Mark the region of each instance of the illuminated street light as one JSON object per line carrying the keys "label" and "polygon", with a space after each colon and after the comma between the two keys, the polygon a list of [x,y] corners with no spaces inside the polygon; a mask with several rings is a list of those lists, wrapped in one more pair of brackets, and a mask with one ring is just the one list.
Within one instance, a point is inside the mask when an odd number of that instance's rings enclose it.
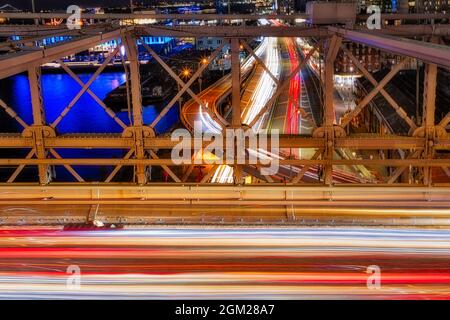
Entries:
{"label": "illuminated street light", "polygon": [[191,70],[187,67],[185,67],[181,72],[181,76],[184,78],[189,78],[191,75]]}

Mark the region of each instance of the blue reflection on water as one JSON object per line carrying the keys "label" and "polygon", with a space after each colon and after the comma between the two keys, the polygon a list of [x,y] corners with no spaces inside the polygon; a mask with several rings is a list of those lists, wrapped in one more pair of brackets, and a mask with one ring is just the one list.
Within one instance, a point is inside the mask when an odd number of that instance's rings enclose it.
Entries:
{"label": "blue reflection on water", "polygon": [[[68,133],[72,132],[83,133],[92,133],[121,132],[122,128],[106,113],[88,93],[84,93],[57,127],[58,133]],[[76,96],[81,88],[68,74],[44,74],[42,78],[42,87],[47,123],[52,123],[64,109]],[[31,101],[27,75],[18,75],[3,81],[10,82],[2,85],[1,97],[17,112],[20,117],[28,123],[32,124]],[[119,72],[103,73],[92,84],[90,88],[102,101],[109,92],[125,81],[125,74]],[[163,119],[156,128],[157,132],[161,133],[170,129],[178,119],[178,108],[174,107]],[[144,124],[149,124],[156,118],[159,112],[155,106],[144,106],[143,111]],[[125,124],[129,125],[129,118],[127,112],[119,112],[118,116]],[[90,80],[91,74],[79,74],[80,79],[85,83]]]}
{"label": "blue reflection on water", "polygon": [[[84,93],[70,111],[62,120],[57,127],[57,132],[61,134],[68,133],[119,133],[123,130],[103,109],[88,93]],[[47,123],[52,123],[76,95],[82,87],[67,74],[45,74],[41,76],[42,90]],[[17,75],[0,82],[0,97],[28,124],[32,124],[31,100],[28,79],[26,75]],[[109,92],[125,81],[125,74],[121,72],[107,72],[101,74],[89,87],[102,101]],[[123,158],[124,150],[107,150],[59,149],[57,153],[66,158],[83,158],[87,157],[108,158]],[[179,119],[179,108],[175,105],[163,118],[155,128],[158,133],[168,132]],[[105,168],[91,167],[80,167],[76,170],[87,180],[101,180],[105,174]],[[0,115],[0,132],[19,132],[24,129],[4,113]],[[160,111],[154,106],[144,106],[143,111],[144,123],[148,125],[156,118]],[[57,181],[73,180],[69,173],[63,168],[57,167]],[[128,112],[118,112],[118,116],[127,126],[130,122]],[[84,83],[88,82],[92,74],[77,74]]]}

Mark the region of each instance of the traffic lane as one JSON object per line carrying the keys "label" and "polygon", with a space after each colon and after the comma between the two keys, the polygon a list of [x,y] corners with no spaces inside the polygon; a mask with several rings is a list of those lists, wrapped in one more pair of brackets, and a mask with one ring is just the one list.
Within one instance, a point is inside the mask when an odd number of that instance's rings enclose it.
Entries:
{"label": "traffic lane", "polygon": [[449,257],[447,253],[437,251],[433,253],[417,252],[375,252],[368,250],[345,251],[334,248],[305,248],[305,250],[318,250],[313,254],[300,256],[293,253],[294,249],[287,250],[280,252],[271,248],[262,249],[258,252],[249,247],[247,251],[221,250],[213,248],[206,249],[188,248],[150,248],[135,250],[129,247],[115,248],[69,248],[65,247],[52,250],[10,250],[7,254],[1,251],[0,273],[26,274],[31,273],[41,275],[65,272],[70,265],[78,265],[85,274],[125,274],[132,273],[147,274],[182,273],[197,272],[208,273],[213,272],[226,273],[240,272],[276,274],[283,273],[294,275],[300,279],[304,276],[310,276],[320,281],[320,275],[333,274],[346,274],[357,278],[366,273],[368,266],[377,265],[383,273],[391,274],[390,282],[404,283],[422,276],[424,282],[437,283],[448,283],[450,274]]}
{"label": "traffic lane", "polygon": [[[448,298],[450,290],[450,232],[446,230],[426,230],[346,228],[263,229],[258,230],[230,229],[189,229],[85,231],[37,230],[0,230],[0,296],[8,298],[17,297],[40,298],[59,297],[73,298],[144,297],[178,297],[203,298],[208,295],[221,298],[236,297],[309,298],[313,297],[332,298]],[[78,266],[81,272],[82,287],[74,291],[68,290],[66,284],[68,266]],[[375,266],[379,267],[381,286],[375,291],[367,286],[370,275],[367,271]]]}

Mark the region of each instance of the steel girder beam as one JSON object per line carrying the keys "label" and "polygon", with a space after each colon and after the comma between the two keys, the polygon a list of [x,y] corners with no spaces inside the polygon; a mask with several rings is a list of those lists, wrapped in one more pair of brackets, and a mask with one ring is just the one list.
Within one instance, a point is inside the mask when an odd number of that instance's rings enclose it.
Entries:
{"label": "steel girder beam", "polygon": [[[106,183],[108,183],[112,181],[112,180],[123,166],[124,165],[117,165],[108,176],[105,180]],[[126,160],[130,158],[135,152],[135,150],[134,149],[130,149],[124,157],[123,159]]]}
{"label": "steel girder beam", "polygon": [[326,43],[325,50],[325,68],[324,91],[324,104],[323,126],[333,127],[335,121],[335,114],[333,92],[334,94],[334,63],[341,46],[342,38],[336,36],[332,36]]}
{"label": "steel girder beam", "polygon": [[[146,35],[153,36],[167,36],[190,37],[193,35],[200,36],[206,36],[239,37],[246,38],[258,36],[291,37],[297,37],[297,36],[318,38],[327,37],[333,34],[325,27],[317,27],[291,26],[283,28],[271,26],[245,26],[245,28],[232,26],[211,26],[205,27],[186,25],[171,27],[154,25],[144,26],[134,26],[135,34],[138,36]],[[17,25],[0,25],[0,36],[9,36],[13,34],[21,36],[34,36],[38,39],[57,34],[67,34],[77,36],[83,36],[87,34],[95,35],[109,28],[107,26],[103,27],[96,26],[92,28],[83,28],[83,33],[75,32],[70,33],[58,27]],[[378,30],[371,30],[363,29],[367,34],[382,35],[389,35],[401,37],[424,36],[450,36],[450,25],[400,25],[398,26],[383,26],[383,28]],[[30,38],[6,43],[5,46],[10,46],[15,44],[31,42]],[[361,30],[359,26],[354,26],[356,31]]]}
{"label": "steel girder beam", "polygon": [[336,120],[334,102],[334,63],[341,46],[342,38],[335,35],[325,42],[325,53],[324,92],[323,90],[324,98],[324,108],[322,126],[323,127],[326,141],[326,145],[322,157],[323,159],[327,160],[327,164],[324,167],[324,183],[330,186],[333,182],[333,168],[332,161],[334,156],[335,146],[335,136],[334,125]]}
{"label": "steel girder beam", "polygon": [[[129,34],[125,34],[122,38],[126,49],[130,69],[129,76],[131,78],[126,80],[130,83],[131,89],[132,121],[133,128],[134,148],[136,159],[145,159],[145,152],[143,139],[144,137],[143,123],[142,106],[141,86],[140,75],[140,66],[138,56],[138,50],[135,37]],[[143,184],[147,182],[146,171],[146,165],[137,164],[135,168],[135,178],[139,184]]]}
{"label": "steel girder beam", "polygon": [[[0,166],[21,165],[72,165],[93,166],[110,165],[135,166],[139,165],[144,166],[154,165],[159,166],[171,166],[175,165],[171,159],[123,159],[101,158],[75,158],[53,159],[49,158],[41,159],[22,159],[14,158],[8,159],[0,158]],[[291,165],[295,166],[312,165],[331,165],[335,166],[342,165],[355,165],[378,166],[390,166],[394,167],[398,166],[431,167],[450,167],[450,159],[430,159],[426,161],[422,159],[335,159],[331,160],[291,159],[279,159],[280,165]],[[263,166],[268,164],[258,160],[256,164],[252,163],[249,159],[242,160],[234,159],[234,161],[229,161],[228,165],[248,165]],[[211,164],[206,161],[201,163],[205,165]]]}
{"label": "steel girder beam", "polygon": [[27,128],[28,126],[28,125],[22,118],[18,116],[18,114],[1,99],[0,100],[0,107],[2,107],[7,114],[13,119],[17,121],[23,128]]}
{"label": "steel girder beam", "polygon": [[358,115],[369,103],[385,86],[403,67],[406,62],[406,59],[403,59],[400,63],[396,64],[384,78],[365,96],[353,110],[342,118],[341,119],[341,126],[344,127],[348,125],[352,119]]}
{"label": "steel girder beam", "polygon": [[448,177],[450,178],[450,169],[449,169],[446,167],[441,167],[441,168],[447,176]]}
{"label": "steel girder beam", "polygon": [[[178,36],[182,37],[195,36],[219,36],[231,38],[234,37],[240,37],[244,38],[260,36],[277,37],[309,37],[318,38],[329,37],[336,33],[336,29],[332,28],[313,26],[306,27],[304,26],[291,26],[282,28],[273,26],[247,26],[243,27],[229,26],[208,26],[208,28],[192,25],[185,25],[169,27],[164,27],[152,25],[150,26],[136,26],[135,32],[138,34],[160,36]],[[450,36],[450,25],[407,25],[389,26],[384,26],[380,29],[369,30],[364,27],[358,26],[354,26],[354,31],[361,32],[370,35],[381,35],[402,37],[425,36]]]}
{"label": "steel girder beam", "polygon": [[[201,26],[189,25],[185,25],[169,27],[163,27],[154,25],[148,26],[137,26],[135,32],[140,35],[167,36],[187,37],[192,36],[202,37],[211,36],[249,38],[258,36],[279,37],[308,37],[319,38],[328,37],[336,33],[325,27],[321,27],[313,26],[309,27],[301,26],[277,27],[273,26],[247,26],[243,27],[229,26],[209,26],[205,28]],[[401,25],[393,27],[385,25],[382,29],[368,30],[355,25],[354,30],[371,35],[387,35],[401,37],[426,36],[435,35],[444,36],[450,36],[450,25]]]}
{"label": "steel girder beam", "polygon": [[62,57],[76,53],[93,47],[100,43],[120,37],[123,32],[132,29],[130,28],[125,28],[99,34],[82,37],[77,39],[53,46],[38,50],[29,52],[19,52],[2,55],[0,57],[0,79],[2,79],[19,73],[26,72],[30,67],[39,66],[45,63],[54,61]]}
{"label": "steel girder beam", "polygon": [[[64,27],[45,26],[35,25],[31,26],[27,25],[0,25],[0,36],[8,37],[12,35],[21,36],[21,39],[17,40],[9,40],[0,43],[0,49],[22,50],[30,47],[30,44],[35,45],[35,42],[54,36],[71,36],[77,38],[83,37],[87,35],[95,35],[103,32],[108,29],[108,26],[101,25],[89,26],[86,27],[82,30],[70,30],[64,24]],[[16,45],[22,45],[25,47],[19,47]]]}
{"label": "steel girder beam", "polygon": [[427,63],[432,63],[446,68],[450,68],[450,49],[448,46],[408,39],[385,35],[382,35],[365,32],[332,27],[329,27],[329,30],[339,35],[345,39],[364,44],[368,46],[374,47],[396,54],[404,56],[416,58]]}
{"label": "steel girder beam", "polygon": [[[71,101],[63,110],[60,114],[49,126],[55,129],[63,119],[70,111],[75,105],[86,91],[89,89],[92,84],[104,70],[108,64],[114,57],[119,51],[120,47],[117,47],[103,62],[99,68],[95,72],[86,83],[84,83],[81,89],[77,94]],[[100,104],[103,105],[105,104]]]}
{"label": "steel girder beam", "polygon": [[[310,15],[306,13],[284,14],[200,14],[193,13],[185,14],[171,14],[149,13],[143,13],[135,12],[133,13],[111,13],[101,14],[81,13],[81,19],[92,20],[119,20],[142,19],[169,20],[217,20],[221,21],[230,20],[239,20],[278,19],[283,20],[308,19]],[[408,13],[402,14],[397,13],[393,14],[382,14],[381,17],[384,20],[408,20],[431,19],[450,19],[450,13]],[[1,12],[0,18],[11,19],[53,19],[57,18],[66,19],[71,15],[66,13],[27,13]],[[365,21],[370,15],[363,14],[356,17]]]}
{"label": "steel girder beam", "polygon": [[[279,184],[249,185],[197,184],[181,183],[138,186],[129,184],[69,184],[65,183],[45,186],[27,184],[21,185],[0,184],[0,224],[5,225],[24,224],[65,224],[67,221],[85,223],[87,211],[91,219],[95,215],[103,221],[133,224],[151,223],[164,224],[180,223],[216,224],[233,223],[246,224],[289,223],[289,216],[286,211],[286,205],[290,206],[290,213],[301,213],[301,219],[297,219],[300,224],[305,225],[310,221],[316,224],[320,222],[328,225],[338,222],[349,224],[382,223],[386,225],[449,225],[450,187],[432,187],[379,185],[375,186],[359,185],[354,186],[344,185],[332,187],[305,185],[298,186]],[[12,206],[31,209],[29,210],[15,210]]]}
{"label": "steel girder beam", "polygon": [[177,93],[158,115],[155,119],[150,126],[154,129],[155,127],[173,106],[176,102],[180,100],[181,96],[186,92],[210,115],[212,119],[216,120],[221,126],[227,123],[224,119],[219,119],[209,108],[205,107],[203,102],[190,88],[193,83],[198,79],[210,64],[211,62],[215,60],[225,46],[225,42],[224,42],[215,49],[207,59],[207,62],[202,64],[190,78],[186,83],[180,79],[180,78],[157,54],[151,47],[144,43],[143,44],[146,49],[155,59],[169,74],[181,87]]}
{"label": "steel girder beam", "polygon": [[[289,201],[289,211],[285,206],[277,204],[269,205],[266,201],[264,206],[254,205],[247,201],[245,206],[219,203],[211,204],[196,204],[192,201],[174,201],[174,205],[158,204],[154,201],[143,201],[139,205],[138,200],[126,203],[115,204],[111,202],[103,204],[91,204],[87,202],[77,202],[77,206],[64,205],[62,200],[50,206],[38,205],[39,201],[30,201],[19,203],[34,213],[27,213],[11,210],[7,205],[0,205],[0,211],[6,211],[0,220],[0,224],[4,226],[20,226],[27,225],[44,226],[48,225],[57,226],[63,226],[69,223],[86,223],[86,212],[95,212],[96,220],[130,226],[140,225],[155,226],[159,229],[176,227],[187,228],[218,228],[241,228],[245,225],[249,228],[258,228],[269,225],[273,228],[299,227],[336,226],[352,227],[356,225],[360,226],[375,227],[382,225],[393,227],[446,227],[450,226],[448,211],[443,212],[443,207],[448,206],[446,202],[435,203],[422,201],[395,201],[396,208],[386,208],[384,203],[378,207],[376,201],[360,201],[353,204],[349,201],[336,202],[316,201],[305,201],[299,202]],[[98,238],[99,244],[110,244],[111,240]],[[179,245],[179,239],[174,238],[171,242],[175,245]],[[64,216],[54,213],[62,211],[66,212]],[[204,245],[205,239],[199,239],[198,243]],[[90,240],[86,238],[83,242],[87,245]],[[342,215],[344,211],[351,212],[350,214]],[[236,245],[242,244],[236,239]]]}
{"label": "steel girder beam", "polygon": [[426,36],[430,36],[434,35],[437,36],[446,37],[450,36],[450,25],[443,24],[441,25],[434,24],[432,25],[408,25],[405,24],[401,25],[390,25],[382,26],[382,29],[366,30],[365,26],[361,28],[355,25],[355,31],[363,31],[369,34],[377,34],[394,36],[401,37]]}
{"label": "steel girder beam", "polygon": [[0,36],[5,36],[5,37],[13,35],[21,36],[26,38],[16,41],[9,41],[8,43],[9,45],[22,43],[26,43],[30,41],[34,41],[48,36],[57,35],[69,34],[70,35],[83,35],[78,31],[75,32],[70,30],[65,26],[60,26],[34,25],[13,25],[15,24],[7,25],[4,24],[0,26]]}
{"label": "steel girder beam", "polygon": [[170,27],[154,25],[148,26],[137,26],[135,32],[140,35],[163,36],[188,37],[202,37],[209,36],[231,38],[249,38],[261,36],[280,37],[316,37],[314,38],[326,37],[330,35],[329,31],[325,28],[321,27],[289,26],[237,26],[215,25],[208,26],[180,25]]}
{"label": "steel girder beam", "polygon": [[[403,166],[405,167],[399,167],[393,172],[391,176],[387,177],[386,182],[386,183],[391,184],[395,182],[398,177],[399,179],[400,175],[409,167]],[[414,159],[418,157],[420,155],[421,151],[422,150],[417,150],[413,152],[410,152],[408,156],[407,155],[407,159]]]}
{"label": "steel girder beam", "polygon": [[447,126],[450,122],[450,112],[448,112],[446,116],[443,118],[439,124],[439,126],[443,127],[444,128],[448,127]]}
{"label": "steel girder beam", "polygon": [[[88,88],[86,91],[104,110],[114,121],[124,129],[127,127],[123,121],[119,118],[117,117],[116,113],[109,108],[93,91]],[[58,59],[57,61],[68,75],[75,81],[83,88],[85,84],[82,81],[64,62]]]}
{"label": "steel girder beam", "polygon": [[[424,87],[424,110],[423,110],[425,130],[425,136],[428,141],[425,149],[423,153],[423,158],[427,161],[434,157],[434,139],[436,135],[435,130],[435,114],[436,108],[435,104],[436,100],[437,71],[437,64],[427,64],[425,68]],[[432,168],[424,168],[423,177],[423,181],[425,185],[431,185],[432,175]]]}
{"label": "steel girder beam", "polygon": [[[46,132],[50,131],[46,125],[46,120],[44,106],[42,99],[41,84],[40,74],[41,74],[40,66],[32,67],[28,70],[28,75],[30,90],[31,101],[33,120],[33,124],[29,129],[25,129],[23,135],[27,135],[30,130],[34,145],[32,151],[27,156],[27,158],[31,158],[34,154],[37,158],[42,159],[47,157],[49,152],[56,158],[61,158],[57,152],[53,149],[47,150],[45,143]],[[43,185],[49,183],[51,180],[51,175],[48,173],[50,168],[46,165],[39,165],[38,170],[39,182]],[[65,168],[75,177],[78,182],[85,182],[70,165],[64,165]],[[13,182],[20,172],[23,170],[24,166],[20,165],[7,182]]]}
{"label": "steel girder beam", "polygon": [[[303,185],[299,186],[274,184],[254,185],[229,185],[200,183],[202,184],[159,184],[140,186],[125,184],[107,184],[101,185],[83,184],[79,185],[67,184],[56,184],[43,187],[36,185],[16,185],[0,184],[0,202],[13,201],[20,203],[26,203],[27,201],[49,205],[56,204],[60,201],[70,201],[96,204],[101,203],[123,204],[128,203],[145,204],[143,203],[170,204],[215,204],[229,205],[232,200],[257,203],[268,205],[277,202],[284,205],[290,201],[305,205],[312,204],[330,206],[339,206],[339,203],[363,208],[364,202],[372,202],[377,206],[395,207],[394,201],[413,202],[424,202],[431,206],[439,207],[448,206],[450,199],[450,187],[438,187],[430,188],[417,186],[413,187],[407,187],[388,185],[366,187],[345,185],[330,187],[325,186]],[[288,194],[290,199],[285,199]]]}
{"label": "steel girder beam", "polygon": [[[382,95],[388,102],[389,104],[396,112],[409,126],[412,131],[418,128],[417,126],[407,114],[402,107],[397,104],[397,103],[383,88],[379,91]],[[356,66],[371,83],[375,87],[379,84],[372,75],[364,66],[348,49],[343,46],[342,49],[345,53]]]}
{"label": "steel girder beam", "polygon": [[[299,172],[291,181],[291,183],[295,184],[299,182],[303,177],[306,173],[311,167],[310,165],[305,165]],[[323,149],[320,149],[316,151],[316,153],[311,157],[311,161],[312,160],[318,159],[322,155],[324,151]]]}
{"label": "steel girder beam", "polygon": [[[59,206],[101,205],[122,206],[127,205],[135,208],[122,208],[126,210],[121,216],[134,215],[129,212],[139,208],[148,212],[142,212],[140,217],[148,215],[155,217],[169,216],[176,217],[190,216],[193,207],[203,214],[209,212],[218,215],[236,214],[240,212],[253,213],[253,217],[263,217],[268,214],[281,211],[286,213],[286,206],[294,206],[302,216],[314,212],[317,218],[328,216],[327,211],[332,208],[338,213],[348,215],[366,215],[376,210],[381,214],[386,213],[391,220],[393,216],[402,217],[420,212],[424,215],[438,217],[443,215],[447,217],[446,225],[450,225],[448,221],[450,201],[427,202],[422,200],[414,201],[396,200],[394,208],[391,201],[387,203],[380,200],[356,201],[332,201],[327,204],[325,200],[316,200],[312,201],[284,199],[268,200],[241,200],[237,206],[233,200],[194,200],[182,199],[173,201],[148,199],[142,198],[129,200],[113,199],[100,200],[96,199],[78,200],[71,198],[47,201],[39,199],[13,199],[6,201],[0,201],[0,211],[4,206],[19,205],[24,206],[45,205],[44,211]],[[59,216],[66,218],[67,214]],[[155,206],[154,209],[148,206]],[[435,209],[430,213],[431,208]],[[17,214],[24,214],[23,211]],[[55,216],[55,213],[49,214]],[[103,214],[107,216],[112,214]],[[60,210],[65,212],[68,210]]]}
{"label": "steel girder beam", "polygon": [[[79,182],[84,182],[84,179],[69,165],[64,165],[64,168]],[[59,159],[63,158],[53,149],[50,149],[50,153],[56,158]]]}
{"label": "steel girder beam", "polygon": [[[335,139],[336,148],[363,149],[424,149],[426,142],[424,138],[418,137],[413,137],[382,135],[374,134],[369,137],[351,136],[343,137],[339,137]],[[134,146],[133,138],[122,137],[111,135],[83,135],[68,136],[64,135],[53,137],[44,137],[45,148],[87,148],[110,149],[128,149]],[[325,140],[321,138],[306,137],[281,134],[279,142],[280,148],[323,148],[325,144]],[[28,137],[24,137],[20,135],[6,134],[0,135],[0,148],[33,148],[33,140]],[[144,147],[147,149],[151,148],[158,149],[170,149],[176,146],[180,142],[176,141],[172,141],[170,137],[144,137]],[[436,138],[434,143],[435,149],[442,150],[450,150],[450,136],[443,138]],[[205,141],[197,141],[193,138],[190,143],[193,147],[194,144],[205,147],[211,142]],[[270,134],[267,141],[270,147]]]}
{"label": "steel girder beam", "polygon": [[[181,182],[181,181],[175,173],[166,165],[163,165],[161,166],[164,171],[176,182]],[[156,153],[152,150],[148,150],[150,154],[153,159],[159,159],[159,158]]]}
{"label": "steel girder beam", "polygon": [[[231,124],[233,128],[242,128],[241,112],[242,114],[241,105],[241,82],[240,49],[240,44],[239,39],[235,38],[230,39],[231,55],[231,97],[232,101],[231,105],[232,109],[232,122]],[[239,165],[235,165],[233,168],[233,177],[236,184],[242,183],[243,173],[243,168]]]}
{"label": "steel girder beam", "polygon": [[[42,98],[40,73],[41,74],[40,66],[33,66],[28,71],[28,75],[30,91],[32,111],[33,118],[32,135],[34,142],[34,152],[37,158],[42,159],[47,157],[47,151],[44,144],[44,133],[43,129],[46,124],[46,118]],[[51,181],[51,176],[49,174],[49,168],[46,164],[38,166],[39,183],[43,185]]]}
{"label": "steel girder beam", "polygon": [[435,109],[436,96],[437,74],[437,66],[434,64],[427,64],[425,68],[424,89],[424,104],[423,108],[424,122],[425,126],[430,129],[433,129],[435,125]]}
{"label": "steel girder beam", "polygon": [[[25,165],[19,165],[13,173],[9,178],[7,181],[7,183],[11,183],[14,182],[17,177],[22,171],[25,167]],[[25,158],[28,159],[32,158],[34,156],[35,152],[35,151],[33,148],[26,156]]]}
{"label": "steel girder beam", "polygon": [[[334,32],[330,32],[326,27],[321,27],[313,26],[309,27],[301,26],[291,26],[282,28],[271,26],[249,26],[241,27],[222,25],[204,27],[189,25],[181,25],[172,27],[153,25],[148,25],[144,26],[136,25],[134,28],[136,35],[167,36],[171,36],[188,37],[193,35],[202,36],[242,37],[243,38],[259,36],[290,37],[295,37],[300,35],[303,37],[313,37],[317,38],[330,36]],[[88,26],[82,29],[83,33],[78,32],[69,32],[65,29],[58,27],[27,25],[0,25],[0,36],[9,36],[12,34],[29,37],[32,36],[42,38],[50,35],[67,33],[81,36],[87,34],[95,35],[111,27],[107,25],[103,26],[96,25],[92,27]],[[450,36],[450,25],[403,25],[393,26],[387,25],[380,29],[371,30],[363,29],[359,26],[354,26],[356,31],[361,30],[369,34],[381,34],[406,37],[419,36]],[[30,38],[8,43],[9,44],[29,42]]]}

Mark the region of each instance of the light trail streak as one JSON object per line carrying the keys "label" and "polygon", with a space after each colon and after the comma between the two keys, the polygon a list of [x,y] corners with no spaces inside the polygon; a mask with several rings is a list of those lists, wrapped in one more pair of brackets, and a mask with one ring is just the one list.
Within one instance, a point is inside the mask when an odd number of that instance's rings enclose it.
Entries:
{"label": "light trail streak", "polygon": [[[244,110],[242,110],[241,118],[243,123],[247,124],[251,123],[270,99],[275,92],[276,88],[276,84],[272,78],[266,70],[263,70],[261,75],[251,97],[249,102]],[[279,80],[281,70],[280,65],[280,58],[277,38],[264,38],[264,39],[262,44],[255,53],[261,58],[261,57],[265,56],[264,63],[271,73]],[[233,183],[233,175],[234,171],[232,166],[222,165],[217,168],[211,181],[214,183]],[[261,118],[252,129],[256,132],[259,132],[264,122],[264,117]],[[249,150],[247,151],[251,152],[254,150]]]}
{"label": "light trail streak", "polygon": [[[148,298],[165,299],[200,298],[244,299],[281,298],[345,298],[372,299],[376,298],[405,299],[450,299],[450,230],[433,229],[404,229],[356,228],[308,228],[288,229],[284,228],[216,229],[128,229],[104,231],[64,231],[56,229],[26,230],[0,229],[0,298],[60,299],[64,298],[95,299],[121,298],[132,299]],[[69,265],[78,265],[81,270],[81,287],[77,289],[67,288],[66,281],[69,276],[65,271]],[[374,290],[366,286],[369,275],[366,271],[369,265],[378,265],[381,271],[381,288]]]}
{"label": "light trail streak", "polygon": [[[259,78],[249,102],[245,106],[242,111],[241,118],[244,124],[251,123],[270,99],[276,90],[276,85],[274,81],[264,69]],[[269,70],[278,79],[280,79],[281,71],[281,60],[277,38],[264,38],[260,45],[255,49],[255,54],[262,59]],[[299,118],[298,113],[300,94],[301,78],[299,73],[291,80],[289,88],[289,99],[286,117],[285,133],[290,133],[294,134],[298,133]],[[196,111],[202,124],[203,130],[216,134],[220,134],[222,130],[220,124],[216,122],[202,106],[198,106]],[[223,164],[217,167],[211,179],[211,183],[233,183],[234,172],[233,167]],[[202,97],[206,95],[205,105],[207,109],[210,106],[208,100],[214,105],[219,95],[221,95],[230,88],[231,78],[228,76],[220,81],[218,87],[224,81],[226,85],[223,90],[218,91],[215,86],[206,90],[202,93]],[[291,70],[295,69],[299,62],[294,43],[291,39],[287,39],[288,48]],[[334,175],[335,180],[339,182],[361,182],[361,179],[339,170],[335,170]],[[242,63],[241,72],[243,74],[249,71],[253,66],[255,62],[255,58],[251,55]],[[268,160],[275,154],[261,150],[257,150],[256,154],[258,158]],[[317,179],[318,168],[313,166],[304,176],[311,179]],[[259,132],[268,114],[267,112],[252,128],[255,132]],[[282,166],[280,167],[295,174],[301,170],[291,166]],[[281,24],[275,20],[271,20],[270,23],[280,26]],[[259,21],[260,24],[269,23],[268,21]],[[277,158],[283,159],[284,157],[277,156]]]}
{"label": "light trail streak", "polygon": [[[273,79],[269,76],[268,72],[264,70],[254,91],[247,109],[243,111],[241,118],[243,119],[243,123],[247,124],[251,123],[270,99],[276,90],[276,85]],[[278,80],[280,76],[280,58],[277,44],[278,44],[277,38],[265,38],[266,46],[265,58],[264,62],[267,67]],[[253,129],[257,133],[260,129],[263,121],[259,121]]]}
{"label": "light trail streak", "polygon": [[[299,73],[297,73],[290,82],[289,91],[289,96],[288,105],[286,113],[285,128],[285,133],[290,134],[298,134],[299,132],[298,123],[299,125],[299,114],[298,110],[301,108],[300,103],[300,83],[301,79]],[[290,59],[291,71],[292,73],[298,65],[298,58],[294,44],[292,39],[286,40]]]}

